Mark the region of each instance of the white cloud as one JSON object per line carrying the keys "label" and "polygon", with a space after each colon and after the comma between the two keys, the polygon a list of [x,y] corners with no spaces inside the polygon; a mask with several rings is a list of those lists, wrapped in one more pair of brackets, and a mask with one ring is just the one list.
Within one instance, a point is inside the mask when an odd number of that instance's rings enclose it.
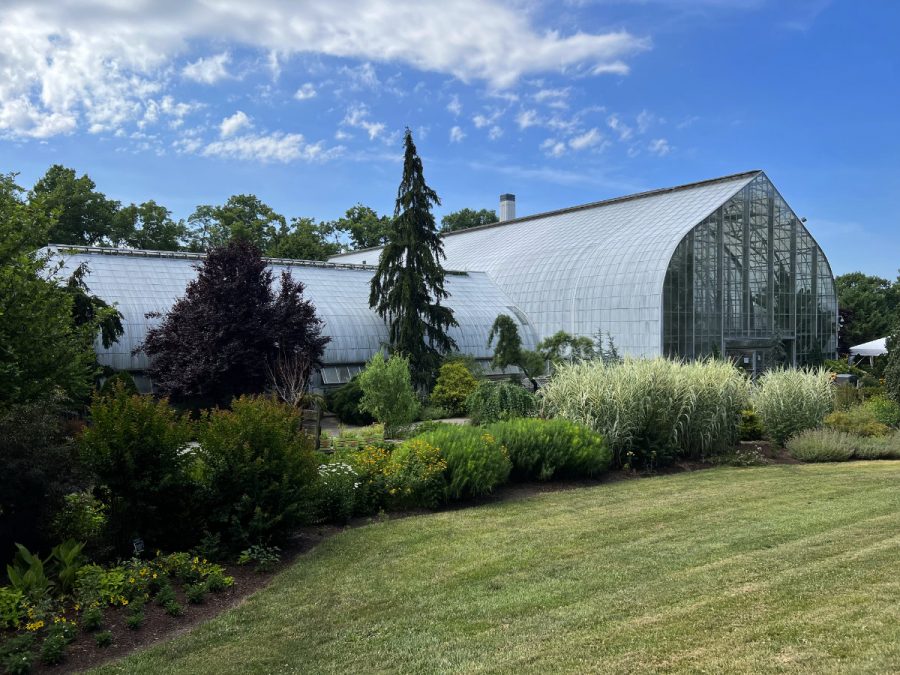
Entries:
{"label": "white cloud", "polygon": [[220,125],[220,137],[225,138],[233,135],[242,129],[252,127],[253,125],[249,117],[244,112],[239,110],[229,117],[223,119]]}
{"label": "white cloud", "polygon": [[568,86],[564,88],[551,88],[541,89],[533,95],[533,99],[539,103],[545,103],[549,106],[555,108],[564,109],[568,107],[568,100],[571,90]]}
{"label": "white cloud", "polygon": [[312,83],[307,82],[302,85],[294,94],[294,98],[298,100],[307,100],[313,98],[317,96],[317,92]]}
{"label": "white cloud", "polygon": [[516,117],[516,122],[520,130],[523,130],[532,126],[539,124],[539,119],[536,111],[532,109],[521,111]]}
{"label": "white cloud", "polygon": [[377,89],[381,83],[371,63],[366,62],[356,67],[352,67],[344,66],[339,69],[339,73],[344,76],[349,80],[350,86],[353,90],[368,89]]}
{"label": "white cloud", "polygon": [[462,106],[457,95],[454,95],[450,102],[447,106],[447,110],[451,112],[453,115],[458,116],[462,113]]}
{"label": "white cloud", "polygon": [[638,130],[638,132],[642,134],[646,132],[651,126],[655,125],[658,121],[657,117],[653,114],[646,110],[642,110],[637,117],[636,121]]}
{"label": "white cloud", "polygon": [[620,140],[625,141],[631,138],[633,134],[633,130],[616,115],[614,114],[608,117],[607,123],[609,127],[619,135]]}
{"label": "white cloud", "polygon": [[493,125],[489,131],[489,139],[493,141],[499,139],[503,134],[502,128],[497,125]]}
{"label": "white cloud", "polygon": [[591,129],[570,139],[568,143],[570,148],[577,151],[589,148],[597,145],[603,142],[605,136],[596,128]]}
{"label": "white cloud", "polygon": [[348,109],[347,113],[342,123],[348,126],[363,129],[367,132],[370,140],[374,140],[380,136],[384,131],[386,127],[385,123],[373,122],[368,119],[369,115],[368,108],[364,105],[357,105]]}
{"label": "white cloud", "polygon": [[[259,64],[261,55],[276,78],[281,69],[280,61],[301,53],[360,61],[363,65],[346,74],[360,86],[378,86],[373,62],[398,64],[422,71],[449,75],[465,82],[482,81],[498,96],[514,96],[505,90],[527,75],[556,71],[569,76],[590,73],[626,73],[628,58],[650,47],[649,41],[624,31],[564,33],[537,23],[538,12],[521,3],[508,4],[497,0],[446,0],[440,3],[424,3],[413,0],[339,0],[299,5],[288,0],[216,0],[164,0],[121,3],[110,0],[4,0],[0,28],[0,123],[1,135],[46,137],[82,128],[113,133],[121,126],[144,118],[147,100],[173,94],[177,72],[191,80],[211,84],[229,76],[230,54],[259,51],[249,59]],[[228,48],[186,63],[183,58],[199,46],[212,43]]]}
{"label": "white cloud", "polygon": [[566,153],[566,145],[564,142],[548,138],[541,144],[540,148],[548,155],[554,157],[560,157]]}
{"label": "white cloud", "polygon": [[451,143],[456,143],[460,142],[464,139],[466,135],[462,129],[458,126],[453,126],[450,131],[449,139]]}
{"label": "white cloud", "polygon": [[[325,150],[321,142],[310,144],[306,143],[302,134],[275,132],[271,134],[250,134],[231,137],[208,143],[199,153],[205,156],[232,159],[258,161],[264,163],[280,162],[285,163],[297,160],[311,161],[329,159],[342,151],[341,147]],[[200,145],[192,144],[193,150],[185,149],[187,151],[197,151]]]}
{"label": "white cloud", "polygon": [[663,156],[667,155],[671,152],[672,148],[665,138],[659,138],[651,141],[648,146],[649,151],[659,156]]}
{"label": "white cloud", "polygon": [[185,66],[182,71],[182,75],[186,78],[194,81],[206,84],[213,84],[229,76],[227,66],[231,60],[230,53],[224,52],[210,57],[201,58]]}

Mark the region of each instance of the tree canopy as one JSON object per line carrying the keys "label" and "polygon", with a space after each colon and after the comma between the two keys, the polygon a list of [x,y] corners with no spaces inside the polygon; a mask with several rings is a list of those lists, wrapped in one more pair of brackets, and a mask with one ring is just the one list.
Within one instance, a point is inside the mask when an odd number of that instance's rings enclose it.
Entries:
{"label": "tree canopy", "polygon": [[273,277],[257,247],[250,241],[238,238],[222,246],[211,249],[199,269],[197,276],[158,326],[151,328],[141,348],[150,358],[149,372],[160,392],[171,396],[174,401],[191,407],[226,406],[238,395],[261,393],[266,387],[267,366],[284,353],[301,355],[307,368],[319,367],[328,338],[321,334],[323,325],[310,301],[303,297],[303,285],[286,273],[282,275],[277,296],[272,287]]}
{"label": "tree canopy", "polygon": [[893,283],[881,277],[867,275],[861,272],[853,272],[836,277],[835,281],[842,318],[840,333],[842,349],[886,336],[890,333],[898,317],[900,306],[900,281]]}
{"label": "tree canopy", "polygon": [[442,355],[455,347],[455,342],[446,331],[457,323],[450,308],[440,303],[450,295],[444,288],[445,272],[441,264],[444,255],[442,242],[436,230],[432,207],[440,204],[439,195],[426,184],[421,160],[417,154],[411,132],[407,128],[404,139],[405,152],[402,178],[398,189],[394,218],[371,285],[370,305],[388,324],[391,349],[410,360],[413,383],[422,388],[434,377]]}
{"label": "tree canopy", "polygon": [[392,219],[387,216],[379,216],[375,210],[359,203],[346,211],[345,215],[331,224],[334,230],[345,233],[349,236],[351,248],[358,249],[377,247],[385,244],[388,240],[392,226]]}
{"label": "tree canopy", "polygon": [[491,365],[495,368],[501,369],[511,366],[519,367],[529,380],[535,392],[539,388],[536,378],[544,373],[546,360],[544,355],[538,352],[523,349],[516,322],[508,314],[501,314],[496,317],[488,336],[488,348],[497,338]]}
{"label": "tree canopy", "polygon": [[441,221],[441,233],[453,232],[498,222],[498,217],[495,210],[482,209],[477,211],[468,208],[464,208],[458,211],[452,212],[444,216]]}

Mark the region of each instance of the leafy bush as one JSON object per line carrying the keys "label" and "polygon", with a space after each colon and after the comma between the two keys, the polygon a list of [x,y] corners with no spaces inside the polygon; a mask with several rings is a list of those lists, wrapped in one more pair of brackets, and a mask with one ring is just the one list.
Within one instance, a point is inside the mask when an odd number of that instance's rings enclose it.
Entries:
{"label": "leafy bush", "polygon": [[875,396],[868,399],[865,403],[863,407],[872,414],[877,421],[889,427],[897,428],[900,427],[900,405],[896,402],[883,396]]}
{"label": "leafy bush", "polygon": [[403,428],[415,420],[420,406],[411,383],[409,363],[405,358],[395,355],[386,360],[381,352],[377,352],[371,359],[364,370],[359,376],[359,383],[363,393],[359,409],[369,412],[380,422],[384,424],[386,437],[392,437]]}
{"label": "leafy bush", "polygon": [[823,462],[846,461],[852,458],[856,449],[857,442],[853,436],[844,432],[830,429],[808,429],[787,440],[787,448],[793,458],[806,462]]}
{"label": "leafy bush", "polygon": [[856,448],[854,457],[858,459],[868,460],[887,459],[900,459],[900,432],[896,432],[888,436],[861,438],[856,440]]}
{"label": "leafy bush", "polygon": [[562,365],[542,390],[544,414],[558,416],[589,427],[602,434],[612,449],[618,466],[649,466],[670,461],[677,456],[688,458],[707,458],[729,450],[737,439],[740,410],[746,409],[748,400],[748,383],[744,375],[727,363],[715,360],[685,363],[658,358],[651,360],[626,359],[620,363],[596,361]]}
{"label": "leafy bush", "polygon": [[51,526],[51,532],[57,539],[70,538],[87,543],[87,547],[95,547],[106,526],[107,521],[105,505],[89,491],[83,491],[66,494],[61,510],[54,517]]}
{"label": "leafy bush", "polygon": [[890,431],[889,427],[878,420],[872,411],[865,406],[858,406],[845,410],[835,411],[826,416],[823,421],[824,426],[839,431],[865,437],[880,436],[887,435]]}
{"label": "leafy bush", "polygon": [[319,480],[319,501],[318,512],[322,520],[344,524],[353,516],[356,492],[360,485],[356,471],[347,462],[335,461],[318,466]]}
{"label": "leafy bush", "polygon": [[62,409],[58,400],[50,399],[12,407],[0,411],[0,563],[7,561],[15,553],[14,544],[18,542],[34,549],[45,549],[50,542],[51,523],[55,514],[62,508],[65,494],[81,488],[73,447],[64,434]]}
{"label": "leafy bush", "polygon": [[390,482],[390,493],[397,504],[402,507],[419,507],[433,509],[439,506],[445,501],[448,487],[446,478],[447,464],[439,449],[418,437],[404,443],[394,449],[390,456],[387,469]]}
{"label": "leafy bush", "polygon": [[864,399],[862,390],[850,385],[841,385],[835,387],[835,399],[834,408],[837,410],[845,410],[863,403]]}
{"label": "leafy bush", "polygon": [[79,569],[76,578],[74,596],[78,603],[87,607],[95,603],[102,604],[113,604],[125,593],[125,571],[120,567],[106,569],[96,564],[88,564]]}
{"label": "leafy bush", "polygon": [[262,573],[270,571],[274,569],[280,561],[280,549],[276,546],[272,546],[254,545],[241,552],[237,560],[237,565],[245,565],[254,563],[256,573]]}
{"label": "leafy bush", "polygon": [[419,415],[419,419],[423,421],[433,421],[445,419],[456,415],[463,414],[458,411],[453,411],[444,407],[436,405],[428,405],[421,408]]}
{"label": "leafy bush", "polygon": [[131,611],[126,618],[126,626],[131,630],[138,630],[143,624],[145,620],[145,612],[141,609],[136,611]]}
{"label": "leafy bush", "polygon": [[511,469],[511,464],[506,449],[490,434],[475,427],[447,425],[446,427],[418,437],[419,441],[438,448],[447,464],[448,484],[447,494],[450,499],[461,499],[484,496],[507,480]]}
{"label": "leafy bush", "polygon": [[610,451],[601,435],[587,428],[564,419],[514,419],[489,425],[485,430],[507,449],[513,468],[513,475],[522,478],[548,480],[559,476],[578,477],[587,477],[599,474],[607,469],[612,459]]}
{"label": "leafy bush", "polygon": [[107,538],[119,553],[131,552],[132,539],[139,537],[155,546],[174,547],[191,542],[195,531],[182,524],[195,521],[193,498],[197,486],[191,475],[192,456],[184,450],[191,438],[190,424],[169,406],[167,400],[130,394],[120,385],[111,396],[96,396],[91,406],[92,425],[86,429],[78,441],[83,462],[98,479],[97,495],[107,510]]}
{"label": "leafy bush", "polygon": [[84,629],[90,632],[96,631],[101,627],[103,617],[101,608],[95,605],[87,608],[83,613],[81,619],[81,624]]}
{"label": "leafy bush", "polygon": [[363,426],[375,423],[375,418],[367,412],[360,409],[360,403],[362,399],[363,393],[359,383],[359,377],[355,376],[346,384],[326,394],[326,407],[335,414],[342,423]]}
{"label": "leafy bush", "polygon": [[25,594],[20,590],[8,587],[0,587],[0,629],[14,628],[18,628],[25,614]]}
{"label": "leafy bush", "polygon": [[347,463],[352,466],[357,475],[356,482],[358,486],[354,492],[354,513],[361,515],[376,513],[387,505],[389,473],[390,449],[384,444],[373,443],[367,445],[358,451],[340,451],[335,454],[336,459]]}
{"label": "leafy bush", "polygon": [[208,590],[206,585],[202,583],[193,583],[195,584],[190,584],[185,587],[185,596],[189,603],[194,604],[202,604],[205,600]]}
{"label": "leafy bush", "polygon": [[68,643],[63,635],[58,634],[49,635],[45,638],[41,646],[41,659],[45,664],[54,665],[61,663],[65,656],[66,648]]}
{"label": "leafy bush", "polygon": [[49,558],[45,561],[21,544],[16,544],[17,552],[11,564],[7,565],[7,575],[13,589],[20,592],[33,604],[39,603],[46,595],[53,584],[44,565],[51,560]]}
{"label": "leafy bush", "polygon": [[753,441],[762,439],[764,436],[764,431],[761,419],[752,409],[746,409],[741,411],[740,415],[739,432],[739,439],[742,441]]}
{"label": "leafy bush", "polygon": [[127,371],[117,371],[105,380],[99,390],[100,396],[115,396],[120,389],[130,395],[136,395],[139,393],[133,377]]}
{"label": "leafy bush", "polygon": [[453,415],[461,415],[465,413],[466,407],[466,400],[476,388],[479,383],[463,361],[458,360],[445,363],[441,367],[434,388],[431,394],[431,403],[444,408]]}
{"label": "leafy bush", "polygon": [[95,641],[98,647],[103,648],[109,647],[112,643],[112,633],[109,631],[104,631],[96,634],[95,637]]}
{"label": "leafy bush", "polygon": [[299,413],[295,408],[268,397],[241,397],[233,401],[232,410],[217,410],[210,412],[200,431],[203,483],[205,488],[208,517],[212,530],[221,533],[224,545],[232,550],[238,550],[249,545],[279,540],[300,523],[311,522],[318,474],[312,439],[302,431]]}
{"label": "leafy bush", "polygon": [[518,384],[502,382],[481,381],[466,400],[466,408],[473,424],[488,424],[513,418],[528,417],[535,415],[538,407],[536,397]]}
{"label": "leafy bush", "polygon": [[835,360],[831,359],[826,359],[823,364],[825,368],[831,372],[838,374],[851,374],[860,377],[866,376],[866,372],[860,368],[850,365],[846,359],[839,359]]}
{"label": "leafy bush", "polygon": [[777,443],[784,444],[787,439],[807,429],[812,429],[820,425],[825,417],[834,408],[834,388],[831,383],[831,373],[823,368],[811,370],[801,369],[771,370],[765,373],[759,378],[752,394],[754,408],[761,417],[766,434]]}

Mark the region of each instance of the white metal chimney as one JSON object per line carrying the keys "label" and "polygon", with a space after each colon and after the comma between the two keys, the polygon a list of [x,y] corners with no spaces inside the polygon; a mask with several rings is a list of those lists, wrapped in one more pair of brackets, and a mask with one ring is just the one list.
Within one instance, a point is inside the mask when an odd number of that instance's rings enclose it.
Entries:
{"label": "white metal chimney", "polygon": [[515,195],[507,193],[500,195],[500,208],[499,221],[502,222],[515,219],[516,217],[516,208]]}

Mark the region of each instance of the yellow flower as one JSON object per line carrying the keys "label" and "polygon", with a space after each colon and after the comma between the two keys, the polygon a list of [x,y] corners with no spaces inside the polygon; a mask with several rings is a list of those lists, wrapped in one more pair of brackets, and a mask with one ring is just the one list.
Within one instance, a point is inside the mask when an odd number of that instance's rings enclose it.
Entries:
{"label": "yellow flower", "polygon": [[36,631],[41,629],[45,624],[43,620],[38,620],[38,621],[26,624],[26,630],[31,631]]}
{"label": "yellow flower", "polygon": [[153,579],[157,579],[157,573],[154,572],[152,576]]}

